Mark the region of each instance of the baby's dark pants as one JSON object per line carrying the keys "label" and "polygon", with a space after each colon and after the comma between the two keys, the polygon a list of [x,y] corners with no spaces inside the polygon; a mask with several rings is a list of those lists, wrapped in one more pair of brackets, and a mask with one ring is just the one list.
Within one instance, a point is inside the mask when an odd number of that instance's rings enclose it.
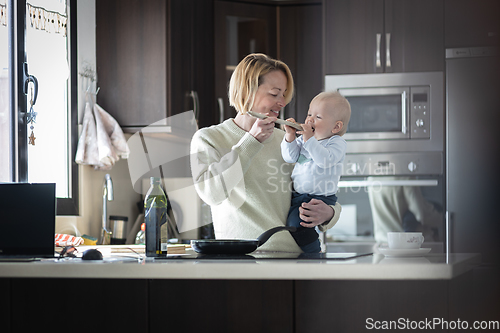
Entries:
{"label": "baby's dark pants", "polygon": [[301,194],[293,191],[292,196],[292,201],[287,220],[287,226],[293,226],[297,228],[297,230],[291,234],[301,249],[306,253],[319,253],[321,250],[317,232],[316,232],[315,228],[308,228],[300,226],[300,222],[305,222],[300,219],[299,214],[299,208],[303,202],[308,202],[312,199],[318,199],[329,205],[335,205],[337,201],[337,196],[335,195],[328,196],[308,194]]}

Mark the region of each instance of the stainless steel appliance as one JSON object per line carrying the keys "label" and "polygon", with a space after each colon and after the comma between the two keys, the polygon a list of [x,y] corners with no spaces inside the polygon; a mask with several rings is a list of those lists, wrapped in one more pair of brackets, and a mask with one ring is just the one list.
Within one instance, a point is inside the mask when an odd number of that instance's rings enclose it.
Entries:
{"label": "stainless steel appliance", "polygon": [[339,88],[338,90],[349,99],[352,107],[355,111],[352,115],[351,121],[349,124],[349,133],[346,134],[346,139],[353,140],[407,139],[430,139],[430,86],[401,86],[399,87],[346,88]]}
{"label": "stainless steel appliance", "polygon": [[423,73],[397,73],[346,75],[326,75],[325,80],[325,90],[338,90],[350,101],[352,113],[347,132],[344,137],[348,143],[344,175],[412,175],[443,174],[444,126],[444,74],[440,72],[425,72]]}
{"label": "stainless steel appliance", "polygon": [[498,125],[500,121],[500,47],[471,47],[471,48],[446,49],[446,81],[447,121],[447,202],[449,246],[450,252],[471,253],[481,252],[483,262],[499,262],[500,244],[498,237],[500,230],[497,213],[499,181],[498,172],[500,144],[498,137]]}
{"label": "stainless steel appliance", "polygon": [[338,224],[327,233],[326,238],[327,243],[337,239],[348,240],[374,239],[378,242],[385,242],[386,233],[390,231],[411,231],[423,229],[427,242],[436,242],[433,252],[443,252],[445,218],[442,210],[445,204],[444,149],[445,127],[444,100],[444,73],[440,72],[396,73],[341,75],[329,75],[325,77],[325,91],[338,90],[348,99],[351,105],[351,119],[344,137],[347,142],[347,152],[337,195],[343,207],[343,211]]}
{"label": "stainless steel appliance", "polygon": [[127,233],[126,235],[127,227],[128,217],[124,216],[120,216],[112,215],[113,216],[109,216],[109,221],[112,228],[111,240],[111,244],[124,244],[126,243]]}

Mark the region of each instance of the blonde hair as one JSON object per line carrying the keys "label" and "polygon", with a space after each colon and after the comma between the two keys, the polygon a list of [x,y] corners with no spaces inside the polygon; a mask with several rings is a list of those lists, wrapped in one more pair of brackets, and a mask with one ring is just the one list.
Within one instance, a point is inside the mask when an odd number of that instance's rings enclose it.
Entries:
{"label": "blonde hair", "polygon": [[272,58],[264,54],[258,53],[254,53],[246,56],[238,65],[234,71],[230,79],[228,95],[230,104],[238,111],[244,113],[251,110],[254,104],[255,96],[259,86],[263,83],[263,76],[273,71],[280,70],[284,73],[287,79],[287,89],[284,93],[285,101],[287,105],[292,99],[294,91],[292,74],[288,66],[284,62]]}
{"label": "blonde hair", "polygon": [[325,100],[331,101],[331,105],[328,109],[334,112],[336,117],[337,117],[336,121],[342,121],[343,125],[342,129],[336,135],[342,136],[346,133],[351,114],[351,109],[350,104],[346,98],[337,91],[329,91],[327,92],[323,92],[315,96],[311,102],[311,104],[316,101],[317,102]]}

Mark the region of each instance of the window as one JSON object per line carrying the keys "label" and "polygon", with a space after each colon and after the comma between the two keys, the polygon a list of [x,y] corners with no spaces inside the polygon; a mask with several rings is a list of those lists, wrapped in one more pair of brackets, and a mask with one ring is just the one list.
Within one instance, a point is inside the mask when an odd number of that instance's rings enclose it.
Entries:
{"label": "window", "polygon": [[[0,167],[0,182],[56,183],[57,207],[58,215],[78,215],[78,169],[74,159],[77,141],[77,87],[76,42],[76,0],[9,0],[7,4],[1,5],[0,19],[7,24],[0,24],[0,69]],[[29,123],[31,111],[37,112],[34,121]]]}

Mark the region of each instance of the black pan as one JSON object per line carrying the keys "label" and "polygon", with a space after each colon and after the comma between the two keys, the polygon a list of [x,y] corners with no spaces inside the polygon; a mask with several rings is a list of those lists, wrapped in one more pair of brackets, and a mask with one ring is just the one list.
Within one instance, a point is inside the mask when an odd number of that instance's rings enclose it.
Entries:
{"label": "black pan", "polygon": [[215,239],[193,240],[191,241],[191,245],[197,253],[208,254],[245,254],[253,252],[260,246],[264,244],[271,236],[277,232],[285,230],[292,232],[296,231],[296,227],[280,226],[271,229],[263,233],[256,240],[233,240]]}

